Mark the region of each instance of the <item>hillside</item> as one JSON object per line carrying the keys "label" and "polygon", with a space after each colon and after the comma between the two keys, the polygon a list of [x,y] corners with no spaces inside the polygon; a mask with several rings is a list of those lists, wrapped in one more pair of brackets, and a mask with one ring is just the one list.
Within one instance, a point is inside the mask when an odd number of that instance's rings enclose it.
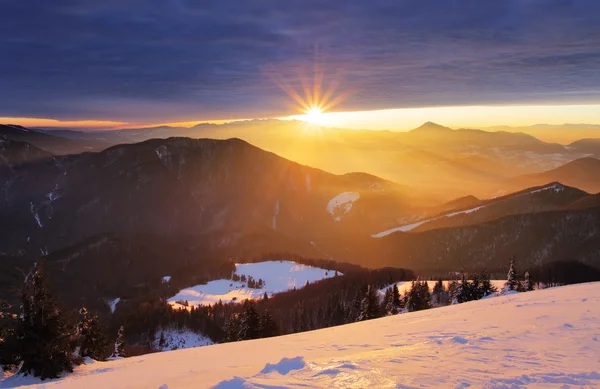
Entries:
{"label": "hillside", "polygon": [[[370,173],[411,187],[414,194],[421,197],[428,196],[441,202],[468,195],[489,197],[498,193],[497,181],[518,175],[548,170],[590,154],[582,149],[544,142],[526,134],[509,132],[495,132],[467,129],[453,129],[429,122],[412,131],[366,131],[324,127],[298,121],[269,119],[234,122],[219,125],[204,123],[189,128],[164,126],[112,131],[100,131],[94,134],[96,138],[113,144],[139,142],[154,138],[182,137],[223,139],[240,138],[256,146],[296,162],[338,174],[358,171]],[[81,138],[81,133],[73,133],[72,140]],[[530,184],[514,190],[523,189],[537,184]]]}
{"label": "hillside", "polygon": [[297,164],[255,147],[238,139],[223,140],[171,138],[166,140],[152,140],[137,144],[116,146],[101,152],[62,157],[18,167],[0,187],[0,252],[14,253],[18,250],[50,252],[103,233],[146,233],[160,235],[205,234],[221,231],[242,231],[268,228],[308,244],[325,233],[355,233],[366,234],[403,218],[412,218],[419,210],[419,200],[394,183],[369,175],[351,174],[340,176]]}
{"label": "hillside", "polygon": [[[378,388],[410,388],[417,387],[440,388],[473,387],[497,388],[518,387],[530,388],[555,387],[596,387],[600,385],[600,374],[597,362],[600,358],[599,336],[600,308],[600,283],[591,283],[524,293],[380,319],[283,337],[210,346],[162,353],[82,366],[60,380],[44,382],[44,387],[61,389],[114,387],[178,389],[193,388],[238,389],[246,388],[345,387],[349,385]],[[26,387],[38,384],[38,380],[25,377],[13,377],[0,382],[0,388]],[[442,368],[445,374],[431,374]]]}
{"label": "hillside", "polygon": [[20,141],[0,139],[0,166],[9,166],[17,165],[22,163],[35,161],[44,158],[52,157],[52,154],[41,149],[29,143]]}
{"label": "hillside", "polygon": [[87,151],[97,151],[102,150],[111,145],[101,141],[89,139],[70,139],[66,137],[58,136],[53,134],[27,128],[22,126],[6,124],[0,124],[0,139],[29,143],[49,153],[57,155],[63,155],[79,153]]}
{"label": "hillside", "polygon": [[574,203],[590,197],[589,194],[578,189],[566,186],[557,182],[531,188],[504,196],[461,206],[442,213],[428,216],[413,223],[388,230],[373,235],[373,237],[382,237],[397,231],[410,232],[425,231],[442,228],[456,227],[481,224],[512,215],[533,213],[558,210],[564,209]]}
{"label": "hillside", "polygon": [[557,168],[545,172],[517,177],[510,181],[510,186],[514,188],[522,187],[524,185],[542,185],[548,182],[558,181],[566,185],[573,186],[590,193],[596,193],[600,192],[600,159],[589,157],[575,160]]}

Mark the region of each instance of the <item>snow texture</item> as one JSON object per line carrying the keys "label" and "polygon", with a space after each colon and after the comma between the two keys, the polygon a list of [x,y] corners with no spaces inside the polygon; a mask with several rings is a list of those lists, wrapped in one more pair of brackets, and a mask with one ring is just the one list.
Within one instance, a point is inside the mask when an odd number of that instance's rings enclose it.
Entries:
{"label": "snow texture", "polygon": [[[152,345],[155,350],[164,351],[168,351],[212,345],[214,343],[208,338],[188,330],[162,329],[155,332],[155,340]],[[164,342],[161,345],[161,334]]]}
{"label": "snow texture", "polygon": [[171,276],[166,276],[162,277],[162,283],[169,283],[171,279]]}
{"label": "snow texture", "polygon": [[246,282],[223,279],[211,281],[203,285],[198,285],[184,289],[168,300],[170,304],[176,307],[183,306],[177,302],[187,301],[190,306],[195,306],[213,304],[220,300],[224,303],[234,301],[241,302],[246,299],[255,299],[262,298],[265,292],[269,295],[305,286],[307,281],[310,283],[327,278],[334,277],[335,271],[308,266],[286,261],[267,261],[258,263],[242,264],[236,264],[236,274],[240,276],[250,276],[256,281],[263,279],[264,285],[261,289],[248,288]]}
{"label": "snow texture", "polygon": [[327,212],[333,216],[335,221],[340,221],[343,217],[346,214],[352,209],[353,203],[357,201],[360,197],[359,193],[355,192],[343,192],[330,200],[326,208]]}
{"label": "snow texture", "polygon": [[[600,283],[589,283],[511,295],[390,317],[288,336],[232,343],[152,354],[76,367],[75,372],[57,380],[43,381],[45,389],[148,388],[194,389],[203,388],[234,389],[279,388],[466,388],[564,388],[600,388]],[[40,381],[29,377],[17,376],[0,381],[0,388],[7,388],[40,385]]]}
{"label": "snow texture", "polygon": [[426,223],[448,217],[452,217],[463,214],[470,214],[479,210],[486,206],[480,206],[471,209],[455,212],[443,215],[439,217],[425,220],[415,223],[408,225],[398,227],[388,230],[372,235],[372,237],[377,238],[381,238],[390,234],[400,231],[405,232],[410,231]]}
{"label": "snow texture", "polygon": [[106,300],[106,302],[112,314],[113,313],[114,313],[116,309],[117,304],[122,300],[120,299],[122,298],[118,297],[117,298],[109,300]]}

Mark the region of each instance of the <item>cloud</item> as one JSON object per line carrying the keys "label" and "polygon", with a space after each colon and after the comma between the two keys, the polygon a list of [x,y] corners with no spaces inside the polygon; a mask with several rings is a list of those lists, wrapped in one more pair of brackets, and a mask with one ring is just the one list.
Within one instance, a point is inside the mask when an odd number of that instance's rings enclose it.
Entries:
{"label": "cloud", "polygon": [[515,0],[493,1],[469,0],[395,1],[381,0],[283,1],[207,0],[121,0],[89,1],[57,0],[36,2],[10,1],[0,4],[0,116],[18,116],[131,121],[165,121],[289,115],[291,99],[274,83],[274,76],[299,89],[303,78],[311,79],[316,62],[326,84],[339,82],[339,90],[353,93],[335,109],[342,110],[485,103],[587,102],[600,100],[600,40],[600,3],[595,0]]}

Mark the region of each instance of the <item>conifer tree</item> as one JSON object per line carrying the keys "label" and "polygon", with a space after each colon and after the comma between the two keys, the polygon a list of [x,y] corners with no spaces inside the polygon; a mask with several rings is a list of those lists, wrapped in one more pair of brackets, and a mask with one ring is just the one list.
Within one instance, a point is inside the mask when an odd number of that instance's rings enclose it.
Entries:
{"label": "conifer tree", "polygon": [[515,262],[515,258],[513,257],[510,264],[509,270],[507,274],[507,281],[506,281],[504,290],[507,291],[517,291],[519,288],[519,282],[517,279],[516,275]]}
{"label": "conifer tree", "polygon": [[362,300],[360,306],[360,311],[358,317],[358,321],[368,320],[380,317],[379,299],[375,290],[371,285],[369,285],[365,296]]}
{"label": "conifer tree", "polygon": [[276,336],[279,334],[278,327],[273,317],[267,309],[265,311],[261,319],[261,329],[262,337],[265,338]]}
{"label": "conifer tree", "polygon": [[492,294],[497,292],[497,288],[496,287],[492,285],[489,274],[484,270],[482,273],[481,277],[480,290],[481,298],[492,295]]}
{"label": "conifer tree", "polygon": [[398,284],[394,284],[392,290],[392,313],[393,315],[397,314],[404,308],[397,285]]}
{"label": "conifer tree", "polygon": [[239,340],[243,340],[256,339],[260,337],[260,317],[256,311],[253,304],[250,300],[245,300],[244,305],[244,309],[240,316]]}
{"label": "conifer tree", "polygon": [[525,278],[523,287],[525,290],[526,291],[533,291],[534,289],[534,284],[531,279],[531,277],[529,271],[526,271],[525,274],[524,278]]}
{"label": "conifer tree", "polygon": [[109,345],[108,341],[106,337],[105,330],[101,324],[98,315],[89,315],[88,311],[84,307],[80,311],[81,320],[77,328],[77,332],[79,336],[78,348],[80,357],[89,357],[95,360],[105,360]]}
{"label": "conifer tree", "polygon": [[124,326],[121,326],[118,331],[116,340],[115,341],[114,346],[114,350],[112,356],[114,358],[121,358],[126,357],[124,349],[125,343],[125,333]]}
{"label": "conifer tree", "polygon": [[22,365],[21,371],[44,379],[57,377],[65,371],[72,371],[73,359],[70,343],[70,335],[67,329],[63,316],[46,283],[43,267],[39,267],[35,272],[27,277],[22,288],[22,311],[13,334],[15,338],[8,342],[16,348],[13,355],[17,356]]}
{"label": "conifer tree", "polygon": [[381,312],[385,315],[391,315],[393,310],[393,296],[392,287],[390,287],[386,289],[384,297],[382,303]]}

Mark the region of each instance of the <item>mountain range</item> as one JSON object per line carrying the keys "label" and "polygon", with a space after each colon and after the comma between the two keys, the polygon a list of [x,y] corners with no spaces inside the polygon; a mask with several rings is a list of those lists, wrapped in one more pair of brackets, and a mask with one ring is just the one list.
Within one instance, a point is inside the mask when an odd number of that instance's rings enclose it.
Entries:
{"label": "mountain range", "polygon": [[[145,130],[124,130],[102,139],[69,131],[54,135],[15,126],[0,126],[0,271],[0,288],[3,293],[19,278],[15,268],[23,269],[44,257],[63,290],[78,291],[61,296],[96,305],[101,298],[136,295],[165,287],[160,281],[166,272],[176,276],[173,287],[187,287],[227,272],[232,262],[252,260],[268,254],[284,253],[351,263],[370,268],[388,266],[412,268],[425,277],[463,269],[505,272],[509,257],[518,256],[521,265],[528,268],[564,260],[576,260],[593,267],[600,268],[600,213],[598,160],[589,156],[574,159],[555,169],[524,175],[518,174],[517,161],[529,158],[529,164],[543,157],[555,162],[581,155],[573,149],[540,141],[528,135],[452,129],[429,123],[409,133],[369,132],[374,136],[340,130],[298,135],[299,122],[286,123],[279,133],[276,129],[280,121],[265,121],[264,143],[299,135],[303,146],[282,141],[283,150],[315,150],[307,157],[322,161],[320,151],[329,150],[326,158],[376,155],[399,158],[397,163],[383,168],[413,172],[409,177],[438,175],[445,185],[468,178],[456,193],[467,191],[470,182],[488,186],[496,195],[486,197],[475,193],[445,201],[445,196],[430,193],[423,181],[407,185],[366,173],[335,174],[294,162],[239,139],[195,139],[179,137],[146,140],[102,148],[127,132],[145,134]],[[205,133],[222,128],[249,133],[256,123],[248,122],[224,127],[209,125],[200,129]],[[513,153],[514,159],[488,158],[494,152]],[[464,150],[484,150],[486,155],[464,154]],[[366,163],[359,158],[357,164],[376,166],[381,158]],[[79,152],[93,146],[103,150]]]}

